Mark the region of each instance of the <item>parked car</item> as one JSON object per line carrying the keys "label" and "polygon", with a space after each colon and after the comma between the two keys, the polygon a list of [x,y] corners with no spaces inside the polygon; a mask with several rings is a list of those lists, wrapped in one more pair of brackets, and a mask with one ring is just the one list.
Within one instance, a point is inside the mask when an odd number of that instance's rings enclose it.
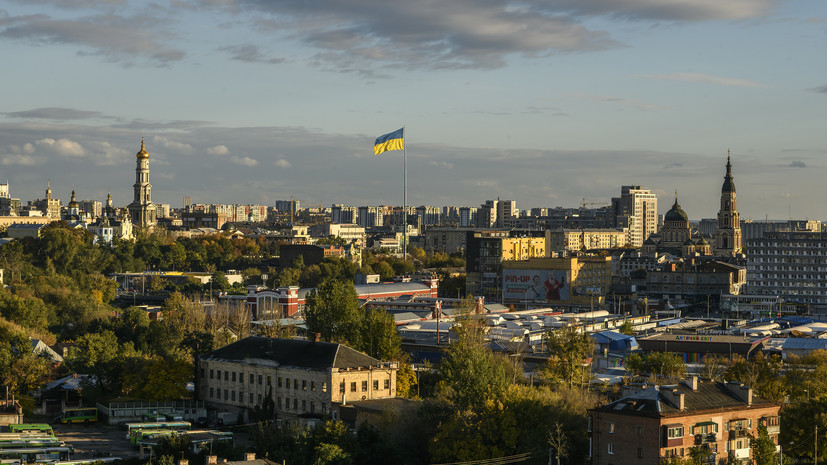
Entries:
{"label": "parked car", "polygon": [[209,419],[206,417],[199,417],[194,421],[195,425],[199,426],[200,427],[205,427],[209,424]]}
{"label": "parked car", "polygon": [[223,426],[223,420],[219,418],[211,418],[208,422],[206,426],[209,428],[217,428]]}

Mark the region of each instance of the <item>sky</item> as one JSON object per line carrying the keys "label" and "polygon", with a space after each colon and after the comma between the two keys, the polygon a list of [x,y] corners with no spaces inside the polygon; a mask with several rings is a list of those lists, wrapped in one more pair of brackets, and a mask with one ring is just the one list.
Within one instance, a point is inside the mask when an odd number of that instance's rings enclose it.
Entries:
{"label": "sky", "polygon": [[671,208],[675,194],[691,219],[713,218],[718,212],[727,153],[731,153],[741,219],[827,219],[827,2],[820,0],[301,0],[177,0],[156,2],[125,0],[0,0],[0,182],[9,181],[12,196],[27,200],[43,197],[46,184],[66,203],[74,185],[79,199],[104,199],[110,190],[116,206],[131,203],[136,154],[144,137],[149,155],[154,202],[180,207],[186,196],[199,203],[273,203],[292,196],[303,204],[402,205],[403,151],[372,155],[375,137],[406,127],[408,205],[478,205],[489,199],[516,199],[518,208],[608,205],[624,185],[639,185],[658,194],[661,214]]}

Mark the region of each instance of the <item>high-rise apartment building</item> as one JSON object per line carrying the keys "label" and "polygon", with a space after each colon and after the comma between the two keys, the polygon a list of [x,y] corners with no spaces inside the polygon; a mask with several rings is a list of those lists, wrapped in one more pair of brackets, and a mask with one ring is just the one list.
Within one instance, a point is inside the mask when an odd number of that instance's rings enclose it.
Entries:
{"label": "high-rise apartment building", "polygon": [[385,225],[385,214],[388,209],[382,206],[360,206],[358,210],[357,224],[365,228],[381,226]]}
{"label": "high-rise apartment building", "polygon": [[350,206],[346,206],[342,204],[334,204],[331,209],[332,223],[337,224],[356,224],[358,211],[356,207]]}
{"label": "high-rise apartment building", "polygon": [[496,226],[500,228],[511,228],[515,227],[515,221],[519,216],[519,211],[515,200],[497,200],[497,211]]}
{"label": "high-rise apartment building", "polygon": [[649,236],[657,231],[658,217],[657,196],[648,189],[643,189],[639,186],[621,186],[621,197],[612,199],[612,212],[615,228],[628,228],[630,245],[634,247],[641,247],[643,243]]}
{"label": "high-rise apartment building", "polygon": [[475,227],[477,224],[477,219],[478,209],[475,207],[459,207],[459,227],[467,228],[468,227]]}
{"label": "high-rise apartment building", "polygon": [[425,206],[420,206],[416,208],[416,212],[417,220],[420,226],[421,227],[434,226],[440,224],[441,218],[441,210],[439,207]]}
{"label": "high-rise apartment building", "polygon": [[827,289],[823,284],[827,279],[827,264],[824,259],[827,255],[827,233],[799,231],[765,233],[763,237],[748,240],[746,249],[747,265],[747,286],[749,294],[779,296],[787,303],[805,304],[822,309],[827,309]]}

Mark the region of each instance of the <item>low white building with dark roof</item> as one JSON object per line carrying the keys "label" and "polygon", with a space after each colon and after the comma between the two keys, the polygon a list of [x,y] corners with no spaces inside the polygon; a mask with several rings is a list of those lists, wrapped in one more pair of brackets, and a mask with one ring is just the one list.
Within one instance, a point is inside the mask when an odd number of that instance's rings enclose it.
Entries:
{"label": "low white building with dark roof", "polygon": [[333,403],[345,403],[360,400],[391,398],[396,396],[396,378],[398,367],[397,362],[383,362],[341,344],[251,336],[209,353],[199,361],[199,396],[209,407],[223,412],[237,412],[240,420],[247,421],[251,409],[262,404],[268,394],[272,396],[279,420],[309,424],[333,413]]}

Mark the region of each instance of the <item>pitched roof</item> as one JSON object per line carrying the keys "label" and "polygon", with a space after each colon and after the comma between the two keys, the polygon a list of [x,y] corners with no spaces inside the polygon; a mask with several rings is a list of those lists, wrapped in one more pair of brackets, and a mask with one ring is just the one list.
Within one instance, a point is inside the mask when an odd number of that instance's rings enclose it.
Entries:
{"label": "pitched roof", "polygon": [[222,360],[243,361],[247,359],[257,359],[275,362],[279,365],[298,367],[319,370],[330,368],[352,368],[374,366],[380,365],[380,361],[341,344],[322,342],[313,342],[305,340],[270,338],[257,336],[251,336],[213,351],[202,359],[207,360]]}
{"label": "pitched roof", "polygon": [[[750,405],[738,398],[728,384],[717,382],[698,382],[698,389],[694,391],[688,386],[683,384],[664,386],[654,386],[638,392],[611,403],[599,407],[595,410],[654,417],[689,415],[695,414],[710,410],[719,411],[723,409],[748,409]],[[667,393],[674,391],[684,394],[684,409],[682,412]],[[753,395],[751,407],[766,407],[774,404]]]}

